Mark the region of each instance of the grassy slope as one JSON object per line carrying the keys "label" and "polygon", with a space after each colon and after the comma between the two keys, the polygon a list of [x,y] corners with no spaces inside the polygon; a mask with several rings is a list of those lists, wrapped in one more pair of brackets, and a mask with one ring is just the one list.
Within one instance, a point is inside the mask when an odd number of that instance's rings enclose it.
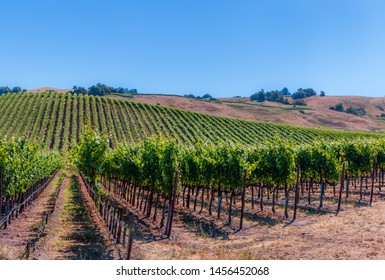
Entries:
{"label": "grassy slope", "polygon": [[[350,96],[337,97],[329,96],[322,97],[316,96],[305,99],[307,106],[299,106],[295,107],[271,102],[265,102],[262,104],[255,102],[251,102],[246,98],[222,98],[220,103],[213,103],[174,96],[150,95],[137,95],[131,100],[153,104],[159,104],[165,106],[213,115],[257,121],[303,126],[315,128],[328,128],[346,130],[371,131],[385,131],[385,121],[378,117],[384,112],[377,107],[385,107],[383,98],[377,98]],[[349,114],[329,110],[329,106],[338,103],[343,103],[345,108],[351,106],[357,108],[364,107],[369,116],[360,117]],[[304,114],[298,111],[303,110]]]}

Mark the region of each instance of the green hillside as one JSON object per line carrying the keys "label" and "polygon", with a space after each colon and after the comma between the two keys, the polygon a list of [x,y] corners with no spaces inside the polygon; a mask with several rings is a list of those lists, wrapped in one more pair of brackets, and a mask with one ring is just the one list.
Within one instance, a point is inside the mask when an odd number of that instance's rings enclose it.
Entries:
{"label": "green hillside", "polygon": [[292,139],[297,143],[307,143],[319,139],[341,140],[361,136],[376,137],[380,134],[323,130],[249,121],[212,116],[160,106],[121,100],[113,98],[66,94],[51,92],[43,93],[28,93],[8,94],[0,96],[0,135],[17,136],[22,136],[40,143],[44,149],[68,150],[70,143],[77,142],[82,130],[87,126],[95,128],[110,135],[112,147],[119,142],[136,142],[148,136],[159,133],[165,136],[174,138],[183,143],[191,144],[199,138],[212,142],[219,141],[227,141],[250,145],[268,140],[272,140],[276,137],[288,139]]}

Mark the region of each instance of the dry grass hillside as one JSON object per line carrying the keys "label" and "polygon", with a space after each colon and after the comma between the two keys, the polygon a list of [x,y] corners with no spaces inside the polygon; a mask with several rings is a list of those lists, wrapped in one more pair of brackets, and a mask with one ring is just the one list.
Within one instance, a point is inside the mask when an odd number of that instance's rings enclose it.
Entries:
{"label": "dry grass hillside", "polygon": [[43,87],[39,88],[27,90],[29,92],[42,92],[51,91],[49,90],[55,91],[59,93],[65,93],[71,90],[72,89],[61,89],[50,87]]}
{"label": "dry grass hillside", "polygon": [[[380,117],[385,107],[384,98],[377,98],[354,96],[324,96],[326,97],[315,96],[305,99],[307,106],[300,106],[284,105],[279,103],[271,102],[258,103],[245,98],[220,98],[220,103],[191,99],[177,96],[161,95],[135,95],[131,100],[165,106],[213,115],[257,121],[261,121],[318,128],[329,128],[345,130],[374,131],[385,131],[385,118]],[[338,103],[342,103],[345,109],[350,106],[356,108],[364,107],[368,115],[362,117],[335,111],[329,109],[329,106],[333,106]],[[126,97],[114,96],[117,98],[124,98]]]}

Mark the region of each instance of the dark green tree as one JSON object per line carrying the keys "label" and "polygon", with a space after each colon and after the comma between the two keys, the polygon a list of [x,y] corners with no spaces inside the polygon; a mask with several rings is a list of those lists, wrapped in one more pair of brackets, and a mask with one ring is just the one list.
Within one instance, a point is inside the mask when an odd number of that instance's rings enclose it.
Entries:
{"label": "dark green tree", "polygon": [[317,94],[313,89],[309,88],[305,89],[300,88],[296,91],[298,92],[293,93],[292,96],[293,99],[300,99],[309,97],[317,95]]}
{"label": "dark green tree", "polygon": [[0,94],[6,94],[11,92],[11,89],[7,86],[3,86],[1,87],[0,88]]}
{"label": "dark green tree", "polygon": [[284,95],[291,95],[291,94],[288,89],[289,88],[284,87],[280,92]]}
{"label": "dark green tree", "polygon": [[207,99],[205,98],[209,99],[213,97],[209,94],[204,94],[202,97],[202,99]]}
{"label": "dark green tree", "polygon": [[[265,94],[264,89],[261,89],[261,90],[255,93],[250,96],[250,100],[254,101],[263,102],[264,102],[266,97],[265,98]],[[261,101],[258,100],[263,100]]]}
{"label": "dark green tree", "polygon": [[335,105],[334,107],[335,109],[334,108],[335,111],[344,112],[344,108],[342,103],[339,103]]}
{"label": "dark green tree", "polygon": [[17,93],[22,92],[22,91],[21,87],[15,86],[14,88],[13,86],[12,93]]}

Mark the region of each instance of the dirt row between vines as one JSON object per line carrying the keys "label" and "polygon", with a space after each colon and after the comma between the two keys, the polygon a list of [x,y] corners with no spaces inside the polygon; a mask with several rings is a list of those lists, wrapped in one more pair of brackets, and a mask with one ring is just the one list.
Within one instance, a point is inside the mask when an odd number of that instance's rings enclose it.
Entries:
{"label": "dirt row between vines", "polygon": [[91,201],[87,194],[80,188],[76,176],[72,176],[69,178],[64,178],[62,187],[58,197],[56,209],[46,227],[46,236],[39,241],[36,253],[33,257],[36,259],[58,260],[73,259],[71,260],[96,259],[120,259],[119,252],[115,247],[113,241],[109,239],[108,233],[104,228],[104,226],[98,217],[96,211],[92,206]]}
{"label": "dirt row between vines", "polygon": [[66,177],[61,184],[59,193],[56,201],[54,210],[49,217],[41,238],[37,240],[38,225],[41,223],[43,215],[49,211],[52,206],[49,202],[58,187],[58,177],[57,175],[51,183],[27,211],[21,214],[19,218],[14,220],[7,230],[0,230],[0,259],[20,259],[25,252],[27,243],[34,242],[29,259],[61,260],[70,259],[74,260],[91,259],[120,259],[123,254],[120,248],[115,245],[92,203],[92,201],[84,189],[81,189],[76,176]]}

